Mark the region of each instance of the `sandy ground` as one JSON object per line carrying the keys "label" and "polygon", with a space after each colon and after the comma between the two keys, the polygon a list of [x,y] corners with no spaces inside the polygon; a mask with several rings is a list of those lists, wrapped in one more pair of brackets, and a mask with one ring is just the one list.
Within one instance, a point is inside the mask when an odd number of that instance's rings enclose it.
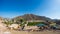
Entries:
{"label": "sandy ground", "polygon": [[34,32],[23,31],[19,31],[11,30],[6,30],[4,31],[0,31],[0,34],[60,34],[60,30],[56,31],[47,31],[49,30],[46,31]]}
{"label": "sandy ground", "polygon": [[9,34],[60,34],[60,31],[43,31],[37,32],[33,32],[21,31],[8,31],[6,31],[11,33]]}
{"label": "sandy ground", "polygon": [[33,32],[21,31],[10,30],[6,29],[6,28],[3,23],[0,23],[0,34],[60,34],[60,33],[59,29],[58,31],[48,31],[48,30],[37,32]]}

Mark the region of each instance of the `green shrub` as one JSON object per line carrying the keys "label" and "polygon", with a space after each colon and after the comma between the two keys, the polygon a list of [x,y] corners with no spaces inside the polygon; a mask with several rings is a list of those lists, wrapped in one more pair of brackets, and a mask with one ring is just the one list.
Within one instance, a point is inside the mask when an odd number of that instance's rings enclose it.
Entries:
{"label": "green shrub", "polygon": [[44,22],[30,22],[29,21],[28,26],[34,26],[38,24],[44,24]]}

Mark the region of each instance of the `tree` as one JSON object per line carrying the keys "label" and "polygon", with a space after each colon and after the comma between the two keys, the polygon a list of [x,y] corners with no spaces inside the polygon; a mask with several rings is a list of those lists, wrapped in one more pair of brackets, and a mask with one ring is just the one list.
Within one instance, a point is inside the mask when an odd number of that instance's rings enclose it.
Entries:
{"label": "tree", "polygon": [[13,24],[12,20],[7,20],[2,23],[5,23],[7,27],[12,24]]}
{"label": "tree", "polygon": [[19,25],[22,26],[26,23],[24,19],[22,18],[18,19],[20,18],[17,18],[16,21],[17,24],[21,24]]}

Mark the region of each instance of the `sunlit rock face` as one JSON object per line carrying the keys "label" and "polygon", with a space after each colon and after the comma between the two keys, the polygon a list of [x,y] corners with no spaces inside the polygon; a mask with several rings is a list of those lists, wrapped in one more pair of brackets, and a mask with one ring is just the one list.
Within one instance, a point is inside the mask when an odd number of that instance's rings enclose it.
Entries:
{"label": "sunlit rock face", "polygon": [[3,18],[0,17],[0,22],[3,22]]}
{"label": "sunlit rock face", "polygon": [[0,22],[0,30],[5,30],[6,28],[5,24],[4,24]]}
{"label": "sunlit rock face", "polygon": [[3,33],[3,31],[7,30],[6,25],[2,22],[4,22],[4,19],[0,17],[0,33]]}

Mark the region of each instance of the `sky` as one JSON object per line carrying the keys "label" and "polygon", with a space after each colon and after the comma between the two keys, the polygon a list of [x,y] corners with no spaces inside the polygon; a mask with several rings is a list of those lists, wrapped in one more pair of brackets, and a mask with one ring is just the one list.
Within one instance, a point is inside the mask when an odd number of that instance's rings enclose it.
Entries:
{"label": "sky", "polygon": [[6,18],[13,18],[17,16],[20,16],[26,14],[35,14],[40,16],[44,16],[54,19],[60,19],[60,0],[0,0],[0,16]]}

